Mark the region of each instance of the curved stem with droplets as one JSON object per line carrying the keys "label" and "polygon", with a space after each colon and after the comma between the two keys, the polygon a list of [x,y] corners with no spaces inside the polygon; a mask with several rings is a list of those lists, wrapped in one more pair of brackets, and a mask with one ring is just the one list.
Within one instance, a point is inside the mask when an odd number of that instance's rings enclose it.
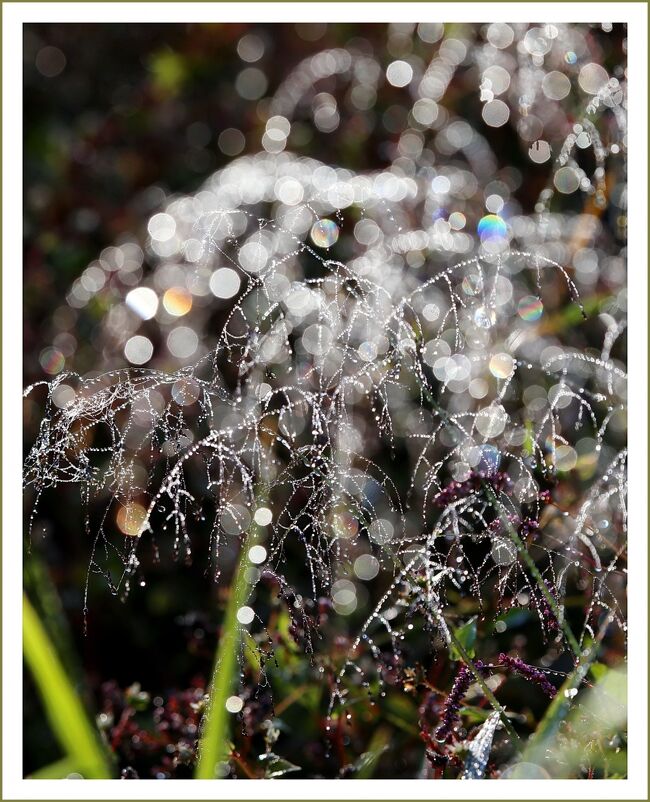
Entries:
{"label": "curved stem with droplets", "polygon": [[578,664],[583,656],[580,646],[562,612],[555,598],[549,589],[534,561],[509,519],[494,490],[488,483],[484,483],[484,487],[510,539],[523,559],[531,575],[552,611],[573,653]]}

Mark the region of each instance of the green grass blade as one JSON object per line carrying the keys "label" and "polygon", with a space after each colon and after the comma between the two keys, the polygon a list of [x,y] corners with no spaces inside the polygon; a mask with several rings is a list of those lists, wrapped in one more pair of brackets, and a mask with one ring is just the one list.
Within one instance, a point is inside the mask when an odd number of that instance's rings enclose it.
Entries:
{"label": "green grass blade", "polygon": [[358,779],[368,779],[372,778],[379,764],[382,755],[389,749],[391,738],[391,732],[389,728],[381,725],[374,733],[369,745],[367,751],[363,753],[357,763],[358,767],[355,776]]}
{"label": "green grass blade", "polygon": [[566,720],[573,705],[573,700],[589,671],[592,663],[596,656],[598,648],[596,643],[578,665],[568,676],[551,703],[533,735],[529,739],[524,754],[524,761],[529,763],[543,765],[545,760],[545,755],[556,739],[562,723]]}
{"label": "green grass blade", "polygon": [[33,677],[44,707],[49,723],[65,754],[86,779],[110,779],[113,775],[108,756],[101,743],[100,736],[91,723],[82,703],[68,678],[55,649],[35,611],[27,598],[23,595],[23,647],[25,660]]}
{"label": "green grass blade", "polygon": [[241,626],[237,619],[237,611],[247,600],[250,590],[245,574],[247,569],[252,565],[248,556],[250,548],[261,540],[263,529],[253,522],[242,547],[225,614],[222,629],[217,648],[211,681],[208,704],[202,724],[202,732],[199,742],[198,759],[195,775],[195,779],[213,779],[218,778],[217,766],[229,759],[230,714],[226,708],[226,700],[235,692],[237,676],[239,672],[238,657],[242,642]]}
{"label": "green grass blade", "polygon": [[84,677],[76,652],[70,627],[59,595],[53,583],[48,570],[38,553],[33,551],[24,555],[24,590],[32,605],[37,616],[52,642],[56,644],[56,650],[64,670],[75,687],[84,687]]}
{"label": "green grass blade", "polygon": [[80,768],[73,759],[69,757],[65,757],[31,773],[26,779],[65,779],[72,773],[81,773]]}

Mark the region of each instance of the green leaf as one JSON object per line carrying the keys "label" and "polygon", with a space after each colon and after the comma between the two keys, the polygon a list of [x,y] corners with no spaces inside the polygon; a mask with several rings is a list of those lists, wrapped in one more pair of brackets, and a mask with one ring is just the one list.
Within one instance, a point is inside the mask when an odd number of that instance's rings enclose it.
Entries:
{"label": "green leaf", "polygon": [[614,774],[625,774],[627,767],[627,752],[625,734],[627,719],[627,679],[624,667],[611,670],[599,663],[596,672],[601,678],[594,684],[586,687],[583,681],[588,672],[597,647],[594,647],[581,665],[571,673],[553,701],[528,744],[522,758],[526,765],[540,766],[555,779],[581,777],[588,767],[599,776],[610,777]]}
{"label": "green leaf", "polygon": [[65,757],[31,773],[26,779],[66,779],[71,773],[80,773],[80,767],[76,764],[74,760],[69,757]]}
{"label": "green leaf", "polygon": [[301,768],[271,752],[260,756],[261,761],[266,762],[265,779],[273,779],[281,777],[286,774],[301,770]]}
{"label": "green leaf", "polygon": [[[460,643],[469,657],[473,659],[475,655],[475,651],[474,647],[477,635],[477,631],[476,618],[472,618],[462,626],[454,630],[455,637]],[[450,655],[451,659],[456,661],[463,660],[463,657],[453,641],[450,645]]]}
{"label": "green leaf", "polygon": [[157,89],[164,93],[172,95],[177,93],[181,88],[187,76],[187,67],[182,55],[171,50],[160,50],[151,57],[149,66],[153,76],[153,82]]}
{"label": "green leaf", "polygon": [[77,692],[70,682],[57,653],[28,598],[23,595],[23,648],[25,660],[34,680],[48,719],[53,731],[71,764],[86,779],[109,779],[113,776],[108,755],[101,742],[99,733],[92,724],[81,702]]}
{"label": "green leaf", "polygon": [[524,761],[533,764],[543,765],[547,752],[555,742],[562,723],[566,721],[568,715],[573,706],[573,701],[589,670],[592,662],[596,655],[596,649],[592,648],[579,665],[569,674],[557,693],[528,743],[524,755]]}
{"label": "green leaf", "polygon": [[603,679],[610,670],[607,666],[602,663],[598,662],[594,662],[591,666],[591,674],[594,679],[598,682]]}
{"label": "green leaf", "polygon": [[535,438],[533,425],[530,420],[526,420],[524,425],[525,427],[525,437],[523,445],[523,451],[524,455],[529,457],[533,455],[534,450]]}
{"label": "green leaf", "polygon": [[492,712],[487,719],[478,733],[470,743],[468,749],[468,754],[464,764],[463,779],[483,779],[490,755],[494,734],[500,722],[500,716],[498,712]]}
{"label": "green leaf", "polygon": [[391,737],[391,730],[387,727],[379,727],[373,735],[367,751],[358,758],[353,765],[353,775],[358,779],[368,779],[372,777],[378,765],[380,759],[383,754],[388,751]]}
{"label": "green leaf", "polygon": [[[237,619],[238,609],[243,606],[250,593],[250,587],[246,579],[246,571],[251,565],[248,555],[250,548],[261,540],[263,533],[263,528],[253,523],[242,546],[236,572],[232,584],[216,653],[210,687],[209,699],[202,725],[195,779],[217,779],[220,765],[229,759],[231,749],[229,744],[231,714],[227,711],[226,700],[235,693],[239,672],[238,657],[242,643],[242,629]],[[258,498],[258,503],[262,504],[267,496],[263,495]]]}

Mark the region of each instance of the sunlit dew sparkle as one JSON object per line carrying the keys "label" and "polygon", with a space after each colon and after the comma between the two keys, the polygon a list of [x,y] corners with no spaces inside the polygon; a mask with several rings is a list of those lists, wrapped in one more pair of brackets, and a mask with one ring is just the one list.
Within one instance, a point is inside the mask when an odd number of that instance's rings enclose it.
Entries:
{"label": "sunlit dew sparkle", "polygon": [[540,319],[543,313],[543,305],[540,299],[536,296],[529,295],[522,298],[517,305],[517,313],[521,319],[527,322],[534,322]]}
{"label": "sunlit dew sparkle", "polygon": [[266,560],[267,552],[264,546],[259,545],[255,545],[250,548],[248,553],[249,559],[253,564],[257,565],[262,563]]}
{"label": "sunlit dew sparkle", "polygon": [[482,283],[481,276],[470,274],[463,278],[462,285],[463,292],[467,295],[474,296],[480,294],[482,287]]}
{"label": "sunlit dew sparkle", "polygon": [[481,328],[487,329],[494,325],[496,318],[495,310],[482,305],[477,307],[473,316],[475,324]]}
{"label": "sunlit dew sparkle", "polygon": [[255,523],[261,526],[266,526],[270,524],[273,518],[272,513],[270,509],[266,507],[259,507],[256,511],[254,517]]}
{"label": "sunlit dew sparkle", "polygon": [[131,537],[136,537],[140,536],[142,526],[146,518],[146,510],[143,505],[137,502],[129,502],[126,506],[120,507],[117,513],[117,525],[124,535]]}
{"label": "sunlit dew sparkle", "polygon": [[312,227],[310,232],[312,240],[317,247],[328,248],[337,242],[339,235],[339,229],[334,221],[327,219],[320,219]]}
{"label": "sunlit dew sparkle", "polygon": [[249,606],[246,605],[239,608],[237,612],[237,619],[241,624],[246,625],[250,624],[254,620],[255,614],[253,609]]}
{"label": "sunlit dew sparkle", "polygon": [[187,290],[181,287],[174,287],[167,290],[163,297],[163,305],[166,311],[171,315],[175,317],[180,317],[186,314],[191,310],[192,304],[192,296]]}
{"label": "sunlit dew sparkle", "polygon": [[183,326],[174,329],[167,335],[167,346],[172,355],[178,358],[184,359],[188,358],[194,354],[198,346],[198,337],[195,331],[189,327]]}
{"label": "sunlit dew sparkle", "polygon": [[41,352],[39,359],[41,365],[44,371],[51,375],[55,375],[61,372],[65,365],[65,357],[59,349],[52,347],[48,347]]}
{"label": "sunlit dew sparkle", "polygon": [[209,282],[209,289],[216,298],[227,299],[234,297],[239,291],[241,284],[239,276],[233,268],[223,267],[214,271],[211,276]]}
{"label": "sunlit dew sparkle", "polygon": [[496,378],[505,379],[512,375],[514,368],[514,361],[510,355],[506,353],[497,353],[492,356],[489,363],[489,369],[491,374]]}
{"label": "sunlit dew sparkle", "polygon": [[242,710],[244,705],[243,700],[238,696],[234,695],[227,698],[225,705],[227,711],[234,714],[238,713]]}
{"label": "sunlit dew sparkle", "polygon": [[507,226],[503,218],[495,214],[489,214],[480,219],[477,227],[477,231],[482,242],[504,239],[507,234]]}
{"label": "sunlit dew sparkle", "polygon": [[131,364],[140,365],[144,364],[150,360],[153,354],[153,344],[147,337],[140,335],[136,335],[128,339],[124,347],[124,354],[126,358]]}
{"label": "sunlit dew sparkle", "polygon": [[143,320],[147,320],[154,317],[158,308],[158,297],[156,293],[153,289],[146,287],[139,287],[130,291],[127,295],[125,301],[127,306]]}

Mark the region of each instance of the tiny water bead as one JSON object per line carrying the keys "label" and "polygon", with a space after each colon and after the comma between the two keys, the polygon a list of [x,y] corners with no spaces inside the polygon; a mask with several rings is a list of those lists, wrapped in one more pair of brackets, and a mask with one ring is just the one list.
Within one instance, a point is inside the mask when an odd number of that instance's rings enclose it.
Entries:
{"label": "tiny water bead", "polygon": [[479,328],[488,329],[495,325],[496,319],[496,314],[494,309],[481,305],[476,308],[473,315],[474,322]]}
{"label": "tiny water bead", "polygon": [[551,71],[545,75],[542,84],[542,89],[547,98],[554,100],[561,100],[568,96],[571,90],[571,84],[569,79],[564,73],[557,71]]}
{"label": "tiny water bead", "polygon": [[162,302],[165,309],[168,313],[174,317],[181,317],[188,313],[192,307],[192,296],[185,288],[179,287],[174,287],[169,289],[164,293]]}
{"label": "tiny water bead", "polygon": [[236,617],[240,624],[246,625],[250,624],[254,619],[255,615],[254,610],[249,606],[243,606],[238,609]]}
{"label": "tiny water bead", "polygon": [[253,564],[257,565],[262,564],[266,560],[267,556],[267,552],[265,547],[260,545],[255,545],[250,548],[248,554],[249,559]]}
{"label": "tiny water bead", "polygon": [[261,241],[251,240],[242,245],[239,251],[239,263],[243,269],[252,274],[256,274],[262,271],[266,267],[270,253]]}
{"label": "tiny water bead", "polygon": [[477,231],[482,242],[487,242],[497,240],[504,240],[507,236],[507,225],[504,219],[500,216],[496,214],[487,214],[478,222]]}
{"label": "tiny water bead", "polygon": [[528,153],[531,160],[532,161],[537,164],[543,164],[551,158],[551,149],[549,143],[543,140],[536,140],[530,147]]}
{"label": "tiny water bead", "polygon": [[502,566],[511,564],[517,559],[517,550],[515,545],[509,540],[505,538],[496,537],[493,542],[490,553],[491,556],[496,565]]}
{"label": "tiny water bead", "polygon": [[496,402],[478,411],[475,420],[475,425],[480,434],[487,438],[491,438],[496,437],[502,434],[508,420],[508,414],[502,406]]}
{"label": "tiny water bead", "polygon": [[396,87],[405,87],[410,83],[413,77],[413,69],[408,62],[401,60],[397,60],[388,65],[386,72],[386,76],[389,83]]}
{"label": "tiny water bead", "polygon": [[123,534],[130,537],[139,537],[141,529],[145,521],[147,512],[143,505],[137,502],[130,502],[119,509],[117,515],[117,525]]}
{"label": "tiny water bead", "polygon": [[55,375],[61,372],[65,366],[65,358],[63,354],[59,349],[53,347],[49,347],[42,350],[39,356],[39,361],[44,371],[50,375]]}
{"label": "tiny water bead", "polygon": [[329,219],[319,219],[312,227],[310,233],[311,238],[315,245],[321,248],[330,248],[336,243],[339,237],[339,229],[335,222]]}
{"label": "tiny water bead", "polygon": [[241,283],[238,273],[231,268],[226,267],[216,269],[211,275],[209,282],[209,289],[216,298],[225,299],[229,299],[237,295],[240,289]]}
{"label": "tiny water bead", "polygon": [[527,322],[537,322],[541,317],[544,310],[542,302],[537,296],[528,295],[522,298],[517,305],[517,313],[520,318]]}
{"label": "tiny water bead", "polygon": [[476,296],[483,290],[483,281],[481,276],[476,274],[469,274],[463,278],[461,286],[465,294],[471,296]]}
{"label": "tiny water bead", "polygon": [[139,287],[128,292],[125,299],[125,304],[143,320],[148,320],[154,317],[158,309],[159,302],[157,294],[153,289],[146,287]]}
{"label": "tiny water bead", "polygon": [[571,194],[577,190],[580,186],[580,179],[577,171],[574,167],[568,166],[563,166],[558,169],[554,176],[554,184],[557,190],[563,194]]}
{"label": "tiny water bead", "polygon": [[499,353],[492,356],[489,363],[489,369],[491,374],[496,378],[503,379],[509,378],[512,374],[514,370],[514,360],[508,353]]}
{"label": "tiny water bead", "polygon": [[509,120],[510,112],[508,105],[500,99],[489,100],[483,107],[482,112],[483,119],[488,126],[493,127],[501,127]]}
{"label": "tiny water bead", "polygon": [[359,579],[368,581],[375,578],[379,572],[380,564],[375,556],[368,554],[358,556],[354,563],[354,572]]}
{"label": "tiny water bead", "polygon": [[254,518],[254,522],[260,526],[267,526],[271,523],[273,519],[273,515],[271,510],[267,507],[260,507],[255,511]]}
{"label": "tiny water bead", "polygon": [[198,336],[194,330],[187,326],[180,326],[171,330],[168,335],[167,340],[167,348],[172,355],[181,359],[186,359],[192,356],[196,351],[198,347]]}
{"label": "tiny water bead", "polygon": [[138,365],[142,365],[148,362],[151,358],[153,354],[153,344],[147,337],[140,335],[136,335],[128,339],[124,347],[124,354],[126,358],[131,364]]}
{"label": "tiny water bead", "polygon": [[233,695],[228,697],[225,703],[226,710],[230,713],[235,714],[239,713],[243,709],[244,703],[242,699],[239,696]]}

